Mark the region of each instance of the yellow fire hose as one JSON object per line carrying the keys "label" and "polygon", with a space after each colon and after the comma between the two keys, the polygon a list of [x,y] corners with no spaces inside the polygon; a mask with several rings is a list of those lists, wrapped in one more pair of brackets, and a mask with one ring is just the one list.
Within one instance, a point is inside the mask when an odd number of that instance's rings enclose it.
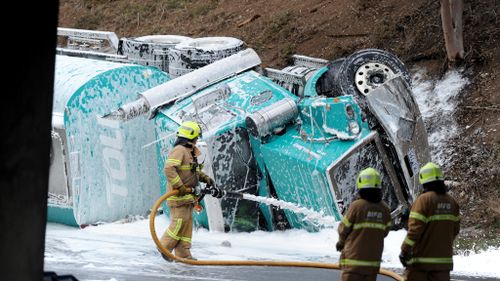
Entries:
{"label": "yellow fire hose", "polygon": [[[195,265],[229,266],[266,266],[289,267],[323,268],[324,269],[340,269],[339,265],[331,263],[309,262],[283,261],[254,261],[248,260],[244,261],[218,260],[213,261],[205,260],[191,260],[177,257],[167,250],[160,242],[157,236],[155,228],[155,219],[157,211],[160,205],[169,197],[177,194],[178,190],[173,190],[160,197],[155,203],[152,208],[152,211],[150,215],[149,222],[150,230],[153,241],[161,252],[172,260],[188,264]],[[381,274],[392,278],[398,281],[404,281],[403,277],[392,271],[380,268],[379,274]]]}

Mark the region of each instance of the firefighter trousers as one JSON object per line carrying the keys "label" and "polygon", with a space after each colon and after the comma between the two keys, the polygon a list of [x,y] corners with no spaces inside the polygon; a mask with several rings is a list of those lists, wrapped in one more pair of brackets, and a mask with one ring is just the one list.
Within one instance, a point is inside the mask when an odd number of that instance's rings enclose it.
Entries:
{"label": "firefighter trousers", "polygon": [[171,221],[169,226],[162,236],[160,240],[161,244],[171,252],[175,249],[175,254],[177,257],[184,258],[193,259],[190,251],[191,245],[192,234],[193,226],[192,218],[193,208],[194,204],[187,204],[182,206],[174,207],[170,207],[170,221]]}
{"label": "firefighter trousers", "polygon": [[407,268],[406,272],[405,270],[406,281],[450,281],[450,271],[448,270],[434,271],[425,271],[417,270],[413,268]]}
{"label": "firefighter trousers", "polygon": [[376,281],[377,277],[377,273],[369,274],[363,274],[350,271],[348,272],[342,271],[341,276],[341,280],[344,281]]}

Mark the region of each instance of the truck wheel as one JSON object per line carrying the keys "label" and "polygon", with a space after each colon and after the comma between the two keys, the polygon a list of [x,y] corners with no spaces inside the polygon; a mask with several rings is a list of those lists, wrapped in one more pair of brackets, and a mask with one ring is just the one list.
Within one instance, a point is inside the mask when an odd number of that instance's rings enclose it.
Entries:
{"label": "truck wheel", "polygon": [[365,49],[354,53],[348,57],[341,65],[339,71],[336,76],[336,84],[344,95],[351,95],[356,96],[360,94],[365,97],[373,90],[395,76],[401,75],[410,86],[411,78],[405,65],[395,56],[382,50],[376,49]]}
{"label": "truck wheel", "polygon": [[171,48],[178,44],[192,38],[188,37],[175,35],[150,35],[134,38],[122,38],[119,43],[118,54],[126,55],[131,62],[147,66],[154,66],[166,72],[168,71],[168,53]]}
{"label": "truck wheel", "polygon": [[168,59],[169,63],[169,71],[172,77],[177,77],[176,73],[186,72],[186,73],[204,66],[226,57],[230,56],[246,48],[244,42],[236,38],[228,37],[203,37],[201,38],[196,38],[179,43],[173,48],[170,51]]}

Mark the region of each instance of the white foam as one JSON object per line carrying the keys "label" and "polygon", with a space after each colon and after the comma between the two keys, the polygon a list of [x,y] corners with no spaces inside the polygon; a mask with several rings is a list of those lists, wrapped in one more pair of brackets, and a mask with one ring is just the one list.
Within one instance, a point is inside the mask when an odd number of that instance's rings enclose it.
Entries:
{"label": "white foam", "polygon": [[441,80],[425,80],[425,70],[418,70],[413,76],[413,92],[418,104],[429,135],[428,138],[432,153],[433,160],[442,165],[447,162],[453,152],[447,148],[447,141],[457,135],[459,131],[456,121],[453,115],[457,105],[459,94],[462,90],[469,82],[463,75],[462,70],[453,70],[446,73]]}

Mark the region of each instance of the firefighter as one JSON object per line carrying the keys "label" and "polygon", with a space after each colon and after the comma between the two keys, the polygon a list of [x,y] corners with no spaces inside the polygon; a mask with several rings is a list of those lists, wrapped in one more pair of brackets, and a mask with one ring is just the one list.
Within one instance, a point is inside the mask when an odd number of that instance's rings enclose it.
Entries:
{"label": "firefighter", "polygon": [[382,201],[381,179],[379,174],[374,168],[367,168],[360,172],[356,182],[358,191],[359,198],[351,203],[347,212],[341,222],[338,229],[339,239],[336,245],[337,251],[341,251],[340,264],[342,270],[341,281],[351,281],[358,280],[375,281],[379,271],[382,252],[384,244],[384,238],[388,233],[391,226],[391,220],[390,211],[386,203]]}
{"label": "firefighter", "polygon": [[[164,171],[166,175],[168,183],[168,191],[178,190],[178,195],[167,198],[167,204],[170,210],[170,224],[160,240],[163,246],[171,252],[175,249],[175,254],[177,257],[195,260],[190,251],[193,225],[192,220],[193,207],[197,202],[198,196],[193,193],[197,188],[199,181],[206,183],[205,191],[215,197],[220,199],[223,195],[223,191],[214,186],[214,180],[201,171],[202,166],[198,164],[197,158],[200,154],[199,150],[196,146],[197,139],[201,136],[201,127],[195,122],[191,121],[187,121],[182,123],[177,132],[177,139],[166,161]],[[162,254],[163,258],[170,261],[167,256]]]}
{"label": "firefighter", "polygon": [[453,242],[460,229],[459,207],[457,203],[451,196],[447,194],[443,178],[443,174],[439,166],[434,163],[429,162],[420,169],[419,176],[419,180],[423,187],[423,192],[415,201],[411,209],[409,218],[407,235],[404,240],[401,247],[401,252],[399,257],[401,262],[406,268],[406,273],[407,280],[450,280],[450,272],[453,268],[452,251]]}

